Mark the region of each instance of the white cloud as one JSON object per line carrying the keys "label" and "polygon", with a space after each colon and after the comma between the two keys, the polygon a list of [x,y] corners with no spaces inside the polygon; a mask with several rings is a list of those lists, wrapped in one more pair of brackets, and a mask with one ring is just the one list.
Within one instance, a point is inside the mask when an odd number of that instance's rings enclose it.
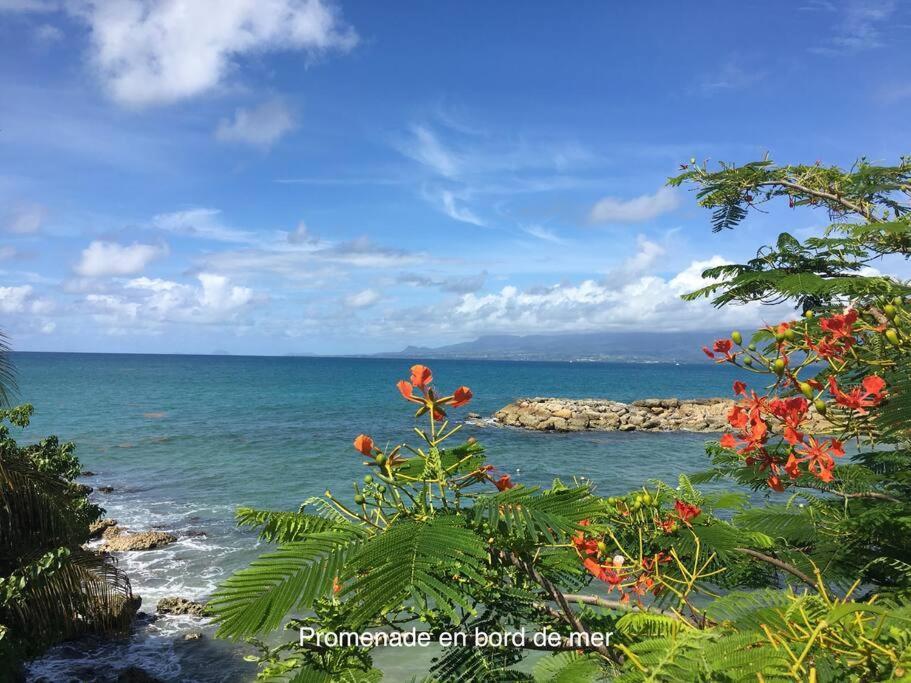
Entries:
{"label": "white cloud", "polygon": [[312,54],[320,54],[330,50],[348,51],[358,42],[357,34],[341,20],[334,6],[323,0],[162,0],[122,0],[115,2],[94,0],[77,5],[73,11],[90,25],[92,33],[92,62],[112,98],[125,105],[140,106],[169,103],[203,93],[221,84],[242,57],[269,51],[304,50]]}
{"label": "white cloud", "polygon": [[468,208],[457,204],[456,198],[453,192],[444,189],[440,194],[440,199],[444,213],[454,220],[479,226],[484,226],[484,222]]}
{"label": "white cloud", "polygon": [[252,233],[223,226],[218,219],[221,213],[219,209],[195,208],[188,210],[159,214],[152,219],[153,227],[173,233],[195,238],[234,243],[252,243],[257,240]]}
{"label": "white cloud", "polygon": [[18,286],[0,287],[0,312],[7,313],[19,313],[25,311],[27,302],[32,294],[33,288],[27,284],[22,286]]}
{"label": "white cloud", "polygon": [[130,245],[121,245],[116,243],[100,241],[93,241],[82,253],[80,261],[74,269],[77,274],[86,277],[120,276],[131,275],[141,272],[152,260],[167,254],[167,247],[134,243]]}
{"label": "white cloud", "polygon": [[[811,52],[828,55],[843,55],[882,47],[888,43],[886,32],[891,28],[896,28],[893,16],[898,5],[894,0],[848,0],[842,3],[817,2],[801,9],[821,11],[837,15],[835,23],[827,44],[809,48]],[[900,28],[895,34],[901,40],[905,39]]]}
{"label": "white cloud", "polygon": [[461,170],[461,162],[455,153],[445,148],[432,130],[425,126],[418,125],[411,127],[412,138],[401,146],[401,152],[429,168],[439,175],[449,178],[457,176]]}
{"label": "white cloud", "polygon": [[[708,283],[700,276],[704,269],[729,262],[718,255],[706,260],[692,262],[688,267],[671,277],[643,274],[633,277],[593,280],[524,289],[509,285],[494,293],[483,295],[469,293],[463,296],[440,324],[448,331],[458,330],[462,333],[486,334],[500,332],[518,334],[541,332],[570,332],[649,329],[655,331],[675,331],[711,329],[727,326],[753,325],[787,315],[784,308],[772,308],[754,304],[716,309],[708,301],[684,302],[679,297]],[[621,270],[634,268],[658,257],[660,248],[646,240],[641,242],[639,254],[622,266]]]}
{"label": "white cloud", "polygon": [[22,204],[15,207],[7,213],[3,222],[3,227],[6,232],[14,234],[26,235],[39,233],[46,219],[47,213],[47,209],[43,206],[39,204]]}
{"label": "white cloud", "polygon": [[379,301],[381,297],[380,293],[372,289],[365,289],[365,290],[355,293],[345,298],[344,302],[347,307],[356,309],[367,308],[373,305]]}
{"label": "white cloud", "polygon": [[13,258],[17,253],[16,249],[9,245],[0,246],[0,261],[1,261]]}
{"label": "white cloud", "polygon": [[8,286],[0,287],[0,312],[9,314],[30,313],[36,315],[45,315],[53,312],[55,307],[53,301],[36,296],[32,285],[21,285],[19,286]]}
{"label": "white cloud", "polygon": [[304,221],[300,221],[294,231],[287,233],[287,242],[294,244],[318,244],[321,240],[310,231]]}
{"label": "white cloud", "polygon": [[143,277],[133,279],[127,282],[122,290],[110,293],[86,295],[86,301],[93,310],[95,319],[106,326],[110,332],[120,333],[129,330],[150,329],[155,330],[169,322],[210,324],[231,321],[255,300],[254,292],[250,288],[234,285],[226,276],[210,273],[201,273],[197,276],[198,286],[163,279]]}
{"label": "white cloud", "polygon": [[607,197],[597,202],[591,210],[589,216],[590,223],[630,223],[647,221],[674,210],[679,204],[679,199],[675,191],[668,187],[662,187],[652,195],[642,195],[633,199],[625,200],[612,197]]}
{"label": "white cloud", "polygon": [[64,32],[59,28],[50,24],[41,24],[34,30],[34,34],[37,40],[42,44],[49,45],[58,42],[64,38]]}
{"label": "white cloud", "polygon": [[295,127],[295,119],[290,109],[280,100],[273,100],[250,109],[240,107],[236,110],[232,119],[221,119],[215,131],[216,139],[223,142],[241,143],[266,148],[272,145]]}
{"label": "white cloud", "polygon": [[566,240],[562,238],[553,231],[540,225],[528,225],[521,228],[526,233],[538,239],[556,244],[565,244]]}

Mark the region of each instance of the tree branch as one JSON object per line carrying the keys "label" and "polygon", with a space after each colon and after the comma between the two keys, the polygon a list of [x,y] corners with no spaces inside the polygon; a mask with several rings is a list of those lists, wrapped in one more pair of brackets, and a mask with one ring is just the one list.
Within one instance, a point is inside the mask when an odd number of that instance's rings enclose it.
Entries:
{"label": "tree branch", "polygon": [[814,582],[812,578],[795,567],[785,562],[774,557],[749,548],[741,548],[737,547],[736,551],[747,555],[764,562],[793,575],[815,590],[819,591],[819,586]]}
{"label": "tree branch", "polygon": [[840,196],[820,190],[813,189],[788,180],[776,180],[758,183],[756,187],[771,186],[780,186],[797,191],[808,195],[814,197],[838,204],[853,212],[858,214],[870,222],[876,222],[875,218],[871,216],[869,210]]}

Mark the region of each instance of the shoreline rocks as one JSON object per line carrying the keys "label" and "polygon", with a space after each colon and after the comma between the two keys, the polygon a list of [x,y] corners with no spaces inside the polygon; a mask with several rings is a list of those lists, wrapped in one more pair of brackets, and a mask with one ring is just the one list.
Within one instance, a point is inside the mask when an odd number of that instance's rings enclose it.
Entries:
{"label": "shoreline rocks", "polygon": [[[574,432],[579,431],[646,431],[651,432],[674,431],[712,433],[724,431],[728,427],[726,417],[735,400],[720,398],[695,399],[657,398],[638,400],[628,404],[606,399],[569,399],[538,397],[516,400],[495,413],[492,419],[499,424],[537,431]],[[808,415],[808,430],[812,433],[825,433],[827,422],[815,412]]]}
{"label": "shoreline rocks", "polygon": [[187,615],[198,617],[205,617],[205,606],[203,603],[176,596],[169,596],[160,599],[155,607],[158,614]]}
{"label": "shoreline rocks", "polygon": [[102,534],[106,541],[101,545],[101,550],[107,552],[135,551],[157,549],[178,541],[177,537],[169,533],[157,531],[150,531],[131,533],[115,533],[116,527],[111,527]]}

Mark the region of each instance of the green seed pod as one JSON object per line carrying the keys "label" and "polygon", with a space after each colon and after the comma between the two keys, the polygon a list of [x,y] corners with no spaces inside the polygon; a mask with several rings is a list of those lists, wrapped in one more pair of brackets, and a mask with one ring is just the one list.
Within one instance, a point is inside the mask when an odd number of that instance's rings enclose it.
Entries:
{"label": "green seed pod", "polygon": [[784,332],[784,336],[786,340],[792,341],[797,338],[797,332],[793,329],[789,328]]}
{"label": "green seed pod", "polygon": [[740,332],[735,330],[731,334],[731,338],[734,343],[741,346],[743,340]]}
{"label": "green seed pod", "polygon": [[365,484],[371,484],[373,481],[373,477],[369,474],[364,476],[363,480]]}
{"label": "green seed pod", "polygon": [[643,504],[648,505],[652,504],[652,498],[650,494],[646,492],[646,493],[643,494],[642,498]]}
{"label": "green seed pod", "polygon": [[777,358],[773,363],[773,369],[775,373],[779,375],[783,373],[787,365],[785,361],[781,358]]}
{"label": "green seed pod", "polygon": [[901,342],[897,331],[893,328],[888,328],[885,333],[886,338],[889,342],[895,346],[900,346]]}
{"label": "green seed pod", "polygon": [[814,402],[814,406],[820,414],[825,415],[827,411],[827,404],[821,399],[816,399]]}
{"label": "green seed pod", "polygon": [[382,467],[386,464],[387,460],[387,456],[386,455],[381,453],[382,454],[377,455],[375,459],[377,464],[381,467]]}
{"label": "green seed pod", "polygon": [[748,356],[744,356],[743,359],[743,364],[748,367],[752,367],[753,361],[752,357]]}
{"label": "green seed pod", "polygon": [[808,399],[812,399],[813,395],[813,389],[811,385],[805,382],[799,382],[799,388],[802,394]]}
{"label": "green seed pod", "polygon": [[897,311],[896,307],[892,304],[888,304],[883,307],[883,312],[888,318],[892,318],[896,315]]}
{"label": "green seed pod", "polygon": [[354,497],[354,501],[357,505],[361,505],[365,504],[366,500],[364,496],[360,494],[359,494]]}

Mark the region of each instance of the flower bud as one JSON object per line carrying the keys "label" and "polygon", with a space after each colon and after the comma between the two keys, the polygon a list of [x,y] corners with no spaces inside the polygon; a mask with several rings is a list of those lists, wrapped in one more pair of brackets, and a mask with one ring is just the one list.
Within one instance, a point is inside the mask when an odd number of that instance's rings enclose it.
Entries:
{"label": "flower bud", "polygon": [[387,461],[387,457],[385,454],[381,453],[376,456],[375,460],[377,464],[381,467],[385,465]]}
{"label": "flower bud", "polygon": [[802,394],[808,399],[812,399],[813,395],[813,389],[811,385],[805,382],[800,382],[798,386]]}
{"label": "flower bud", "polygon": [[892,304],[888,304],[883,307],[883,312],[887,317],[891,319],[896,315],[897,311],[896,307]]}
{"label": "flower bud", "polygon": [[735,330],[731,334],[731,338],[734,343],[741,346],[743,340],[740,332]]}
{"label": "flower bud", "polygon": [[795,330],[789,327],[784,333],[784,338],[790,341],[797,339],[797,334]]}
{"label": "flower bud", "polygon": [[892,301],[893,305],[897,306],[901,306],[903,304],[903,300],[901,296],[897,296],[892,299]]}
{"label": "flower bud", "polygon": [[755,343],[751,343],[748,345],[748,349],[751,351],[756,351],[756,347]]}
{"label": "flower bud", "polygon": [[900,346],[901,342],[897,330],[893,328],[888,328],[885,333],[886,338],[889,342],[895,346]]}
{"label": "flower bud", "polygon": [[371,484],[373,481],[373,476],[368,474],[363,477],[363,480],[365,484]]}
{"label": "flower bud", "polygon": [[827,410],[827,404],[821,399],[816,399],[814,402],[814,406],[820,414],[825,415]]}
{"label": "flower bud", "polygon": [[355,504],[359,505],[363,505],[366,501],[365,497],[363,495],[359,494],[354,497],[354,500]]}
{"label": "flower bud", "polygon": [[607,550],[607,546],[603,541],[599,541],[597,544],[598,551],[602,554],[606,554]]}
{"label": "flower bud", "polygon": [[744,356],[746,357],[743,357],[743,364],[748,367],[752,366],[753,362],[753,361],[752,357],[748,356]]}
{"label": "flower bud", "polygon": [[773,369],[775,373],[781,375],[784,371],[787,365],[784,359],[778,357],[773,363]]}
{"label": "flower bud", "polygon": [[814,313],[812,310],[809,310],[805,311],[804,316],[805,318],[810,319],[814,317]]}

